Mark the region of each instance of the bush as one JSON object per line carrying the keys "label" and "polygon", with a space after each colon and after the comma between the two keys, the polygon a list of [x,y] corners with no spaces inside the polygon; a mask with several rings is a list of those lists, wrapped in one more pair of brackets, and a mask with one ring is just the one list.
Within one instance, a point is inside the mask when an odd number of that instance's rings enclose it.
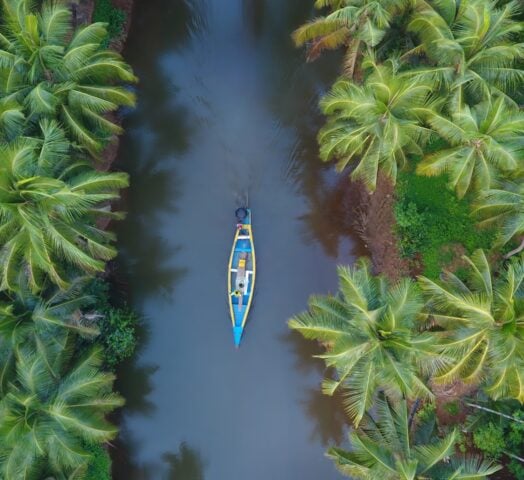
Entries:
{"label": "bush", "polygon": [[107,311],[100,327],[101,335],[101,341],[104,346],[104,351],[106,363],[109,367],[113,368],[124,360],[132,356],[135,350],[137,342],[137,328],[139,321],[137,314],[128,308],[116,309],[114,308]]}
{"label": "bush", "polygon": [[93,301],[90,306],[95,310],[101,313],[105,313],[107,311],[111,308],[110,293],[110,284],[105,280],[99,277],[92,277],[87,283],[83,291],[87,295],[91,297]]}
{"label": "bush", "polygon": [[459,403],[456,401],[450,401],[452,402],[445,403],[443,406],[444,410],[451,415],[454,416],[458,415],[460,411]]}
{"label": "bush", "polygon": [[431,420],[435,415],[436,410],[436,406],[434,402],[427,402],[418,410],[417,414],[417,418],[420,423],[425,423]]}
{"label": "bush", "polygon": [[507,465],[508,470],[512,473],[513,477],[516,480],[524,480],[524,465],[518,461],[513,459]]}
{"label": "bush", "polygon": [[97,444],[98,445],[85,445],[85,448],[92,456],[89,462],[88,469],[85,477],[82,477],[86,480],[111,480],[111,459],[106,449],[102,446]]}
{"label": "bush", "polygon": [[111,0],[96,0],[95,8],[93,14],[93,22],[103,22],[108,24],[108,34],[109,38],[107,44],[113,39],[118,37],[122,34],[124,25],[126,19],[126,15],[124,11],[118,8],[114,7]]}
{"label": "bush", "polygon": [[494,459],[498,459],[501,455],[506,446],[505,441],[504,429],[500,426],[490,422],[486,424],[479,426],[473,434],[473,439],[475,446],[485,453],[488,456]]}
{"label": "bush", "polygon": [[423,274],[430,278],[437,278],[443,266],[453,259],[453,253],[451,249],[445,249],[446,246],[461,244],[467,252],[471,253],[478,248],[490,249],[495,237],[495,230],[479,230],[470,214],[470,204],[466,199],[458,200],[453,192],[449,190],[446,178],[442,176],[436,177],[425,177],[405,172],[399,175],[397,191],[397,199],[395,207],[396,224],[396,232],[399,239],[401,254],[407,258],[412,258],[417,252],[421,255],[424,268]]}

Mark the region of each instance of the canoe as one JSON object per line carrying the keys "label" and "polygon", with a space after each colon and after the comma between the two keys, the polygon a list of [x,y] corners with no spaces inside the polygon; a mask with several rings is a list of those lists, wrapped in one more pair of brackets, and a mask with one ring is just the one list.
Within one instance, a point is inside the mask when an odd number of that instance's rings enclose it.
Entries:
{"label": "canoe", "polygon": [[228,271],[228,301],[232,323],[235,346],[239,347],[251,306],[253,297],[256,274],[256,268],[255,253],[252,229],[251,217],[251,210],[247,208],[240,208],[236,210],[237,220],[237,224],[232,248],[229,260]]}

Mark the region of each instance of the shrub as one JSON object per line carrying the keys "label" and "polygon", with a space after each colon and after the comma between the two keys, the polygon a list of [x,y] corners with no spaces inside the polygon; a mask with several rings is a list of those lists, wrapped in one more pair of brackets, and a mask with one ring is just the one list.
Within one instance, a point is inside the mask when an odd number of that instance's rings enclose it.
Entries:
{"label": "shrub", "polygon": [[504,429],[500,426],[490,422],[480,426],[473,432],[473,439],[475,446],[485,453],[485,454],[494,459],[498,459],[501,455],[506,446],[505,441]]}
{"label": "shrub", "polygon": [[512,473],[513,477],[516,480],[524,480],[524,465],[518,461],[513,459],[507,465],[508,470]]}
{"label": "shrub", "polygon": [[458,432],[457,436],[456,445],[459,451],[464,454],[466,453],[468,448],[466,435],[462,432]]}
{"label": "shrub", "polygon": [[436,407],[434,402],[427,402],[418,410],[417,414],[417,418],[420,423],[425,423],[431,420],[434,416],[436,411]]}
{"label": "shrub", "polygon": [[97,276],[90,279],[85,288],[84,293],[90,296],[93,300],[91,307],[95,310],[99,312],[103,313],[107,311],[111,308],[110,295],[110,284],[105,280]]}
{"label": "shrub", "polygon": [[437,278],[443,266],[453,258],[452,251],[443,252],[443,247],[455,244],[461,244],[467,252],[471,253],[478,248],[489,249],[495,237],[495,232],[491,230],[479,230],[470,214],[470,205],[467,199],[458,200],[453,192],[448,189],[446,178],[442,176],[436,177],[426,177],[418,176],[414,173],[404,172],[399,175],[395,208],[396,224],[396,232],[399,239],[401,254],[407,258],[412,258],[416,253],[420,253],[424,267],[424,275],[430,278]]}
{"label": "shrub", "polygon": [[93,22],[103,22],[108,24],[108,34],[109,38],[106,45],[106,47],[110,40],[118,37],[122,34],[124,25],[126,19],[126,15],[124,11],[114,6],[111,0],[96,0],[95,8],[93,14]]}
{"label": "shrub", "polygon": [[84,479],[87,480],[111,480],[111,459],[107,451],[103,446],[91,444],[89,445],[85,445],[85,448],[92,456],[89,461],[88,469]]}
{"label": "shrub", "polygon": [[109,367],[113,368],[124,360],[132,356],[135,350],[137,342],[137,330],[139,319],[136,313],[128,308],[114,309],[107,310],[105,317],[100,326],[101,336],[101,341],[104,346],[104,351],[106,363]]}
{"label": "shrub", "polygon": [[454,416],[458,415],[458,414],[460,410],[459,403],[456,401],[450,401],[452,402],[445,403],[443,406],[444,410],[450,414],[450,415]]}

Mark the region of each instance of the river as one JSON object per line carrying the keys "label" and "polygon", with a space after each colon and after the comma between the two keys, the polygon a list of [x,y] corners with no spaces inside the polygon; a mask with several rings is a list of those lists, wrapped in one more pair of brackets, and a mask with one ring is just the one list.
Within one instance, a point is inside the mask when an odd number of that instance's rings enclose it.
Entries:
{"label": "river", "polygon": [[[324,371],[323,363],[312,358],[316,347],[288,330],[287,319],[306,308],[308,295],[336,291],[336,264],[353,262],[359,246],[351,236],[350,215],[352,208],[346,198],[347,180],[319,161],[315,135],[322,121],[317,108],[318,98],[334,80],[340,68],[340,57],[333,53],[312,64],[305,64],[304,52],[293,47],[289,33],[313,15],[312,0],[137,0],[129,40],[124,54],[140,78],[137,109],[126,116],[118,166],[131,174],[132,187],[124,194],[128,218],[118,226],[119,246],[118,275],[125,282],[131,304],[143,317],[143,336],[137,356],[119,370],[117,387],[128,399],[121,418],[122,431],[114,456],[114,478],[118,480],[333,480],[342,478],[324,452],[329,445],[345,440],[345,420],[339,399],[322,396],[319,387]],[[226,267],[235,225],[234,210],[246,198],[252,208],[258,271],[255,300],[240,349],[235,350],[226,301]]]}

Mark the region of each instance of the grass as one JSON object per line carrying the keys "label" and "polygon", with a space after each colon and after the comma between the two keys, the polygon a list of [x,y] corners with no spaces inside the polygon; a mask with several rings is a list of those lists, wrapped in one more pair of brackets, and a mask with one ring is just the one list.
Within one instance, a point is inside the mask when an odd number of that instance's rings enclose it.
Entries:
{"label": "grass", "polygon": [[95,7],[93,14],[93,22],[103,22],[108,24],[108,32],[107,47],[111,39],[117,38],[122,34],[126,18],[126,13],[113,5],[111,0],[96,0]]}
{"label": "grass", "polygon": [[497,233],[493,230],[479,230],[474,219],[470,216],[471,209],[468,199],[458,200],[454,193],[447,187],[447,180],[444,176],[434,177],[423,177],[407,171],[399,175],[397,190],[397,199],[395,207],[396,231],[399,240],[401,253],[403,257],[411,259],[420,257],[423,267],[423,274],[429,278],[437,278],[443,268],[455,259],[456,252],[462,248],[452,248],[460,245],[468,254],[479,248],[490,249]]}

